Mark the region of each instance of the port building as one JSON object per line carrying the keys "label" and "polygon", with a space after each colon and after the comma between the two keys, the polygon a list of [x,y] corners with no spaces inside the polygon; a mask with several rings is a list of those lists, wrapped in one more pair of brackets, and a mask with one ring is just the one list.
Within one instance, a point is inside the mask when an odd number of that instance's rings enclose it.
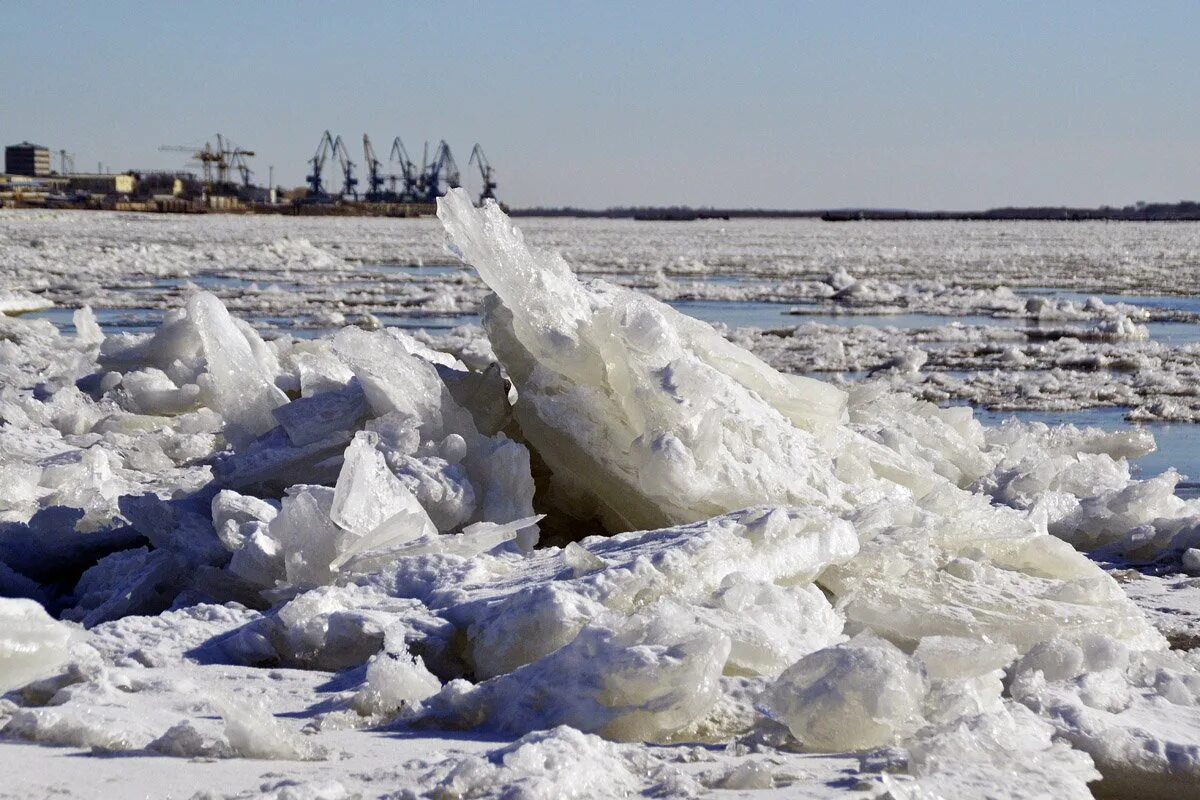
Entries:
{"label": "port building", "polygon": [[50,152],[48,148],[25,141],[18,144],[10,145],[5,148],[5,170],[6,174],[36,177],[48,177],[51,173],[51,163]]}

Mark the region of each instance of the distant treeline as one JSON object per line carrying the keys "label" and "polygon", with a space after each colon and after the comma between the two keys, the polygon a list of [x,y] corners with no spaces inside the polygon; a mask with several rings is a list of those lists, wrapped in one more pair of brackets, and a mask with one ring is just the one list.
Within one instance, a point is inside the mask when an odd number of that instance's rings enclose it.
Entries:
{"label": "distant treeline", "polygon": [[848,208],[819,210],[739,209],[694,208],[683,206],[655,207],[614,207],[601,210],[569,207],[512,209],[509,213],[514,216],[578,217],[585,218],[618,218],[663,221],[685,221],[701,219],[766,218],[820,218],[827,221],[887,220],[1049,220],[1200,221],[1200,202],[1182,201],[1177,203],[1139,203],[1121,208],[1106,206],[1095,208],[1051,207],[1005,207],[979,211],[922,211],[899,209]]}

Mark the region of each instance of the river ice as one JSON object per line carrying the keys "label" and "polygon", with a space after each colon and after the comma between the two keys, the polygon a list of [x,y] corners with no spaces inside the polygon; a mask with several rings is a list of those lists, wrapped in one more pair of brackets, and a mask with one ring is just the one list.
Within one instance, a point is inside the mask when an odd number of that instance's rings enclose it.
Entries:
{"label": "river ice", "polygon": [[[1159,340],[1149,326],[1195,323],[1186,299],[1156,306],[1040,295],[1091,259],[1096,290],[1194,290],[1172,274],[1200,245],[1191,226],[1033,226],[1013,257],[1005,226],[930,226],[898,248],[900,227],[799,225],[801,248],[788,226],[754,222],[733,247],[720,228],[531,222],[528,240],[494,205],[478,210],[458,191],[439,203],[445,237],[430,225],[371,220],[210,219],[21,213],[5,217],[0,332],[0,476],[0,758],[12,796],[389,797],[701,796],[738,790],[773,796],[1086,797],[1095,791],[1178,798],[1200,793],[1200,586],[1200,501],[1181,498],[1174,470],[1143,480],[1130,465],[1156,447],[1146,428],[1103,430],[1012,421],[986,428],[956,397],[1014,409],[1126,404],[1135,418],[1191,418],[1195,346]],[[853,317],[904,313],[980,315],[996,323],[870,329],[781,315],[782,326],[715,329],[687,314],[689,301],[765,299],[785,309]],[[480,327],[401,329],[431,312],[479,314]],[[465,267],[380,269],[368,263],[446,263],[445,241]],[[96,305],[46,319],[45,303]],[[279,322],[295,314],[307,336],[280,335]],[[736,269],[762,280],[696,281]],[[136,325],[111,314],[119,307],[146,314]],[[1131,235],[1148,260],[1130,258]]]}

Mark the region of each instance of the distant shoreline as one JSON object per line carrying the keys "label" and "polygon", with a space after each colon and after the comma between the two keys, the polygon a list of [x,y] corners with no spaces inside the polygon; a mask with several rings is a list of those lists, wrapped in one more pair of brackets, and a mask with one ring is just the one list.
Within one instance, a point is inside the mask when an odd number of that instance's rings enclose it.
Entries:
{"label": "distant shoreline", "polygon": [[1007,207],[978,211],[925,211],[902,209],[849,208],[796,210],[770,209],[731,209],[693,208],[681,206],[661,207],[617,207],[605,209],[583,209],[571,207],[540,207],[513,209],[509,212],[512,217],[559,217],[629,219],[652,221],[688,221],[706,219],[770,218],[811,218],[839,222],[864,221],[934,221],[947,220],[970,221],[1130,221],[1153,222],[1178,221],[1200,221],[1200,203],[1186,201],[1172,204],[1161,203],[1141,204],[1119,208],[1109,207],[1087,208],[1065,207]]}
{"label": "distant shoreline", "polygon": [[[599,219],[628,219],[644,221],[675,221],[753,219],[817,219],[830,222],[879,221],[1106,221],[1129,222],[1200,222],[1200,203],[1188,201],[1171,204],[1140,204],[1121,208],[1029,207],[1008,207],[977,211],[926,211],[903,209],[855,208],[821,209],[722,209],[675,206],[663,207],[618,207],[603,209],[587,209],[571,207],[537,207],[505,209],[510,217],[533,217]],[[178,214],[266,214],[300,216],[344,216],[410,218],[433,216],[437,211],[434,203],[243,204],[239,202],[215,203],[168,198],[149,201],[116,200],[80,202],[34,202],[2,200],[0,209],[30,208],[64,210],[97,210]]]}

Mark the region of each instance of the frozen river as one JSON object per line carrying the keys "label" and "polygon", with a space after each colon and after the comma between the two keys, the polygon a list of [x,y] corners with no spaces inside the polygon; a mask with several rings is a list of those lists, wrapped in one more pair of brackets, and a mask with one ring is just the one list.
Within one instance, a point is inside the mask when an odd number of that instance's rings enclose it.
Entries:
{"label": "frozen river", "polygon": [[[690,316],[726,327],[795,332],[785,343],[807,340],[798,354],[760,336],[751,346],[779,368],[842,381],[862,381],[900,354],[921,350],[931,355],[917,372],[894,370],[887,378],[939,403],[968,403],[990,411],[988,421],[1015,413],[1113,429],[1132,415],[1141,422],[1187,421],[1199,417],[1200,226],[1191,224],[1031,223],[822,223],[810,220],[661,223],[614,220],[525,219],[520,222],[530,242],[558,248],[576,271],[647,291]],[[446,254],[432,220],[115,216],[29,212],[9,215],[0,231],[1,288],[34,291],[59,305],[37,313],[70,333],[72,308],[88,302],[105,332],[146,332],[193,290],[210,290],[268,336],[315,337],[368,317],[376,324],[443,334],[457,327],[479,325],[480,281]],[[1200,455],[1184,425],[1153,425],[1160,451],[1142,463],[1149,475],[1173,465],[1192,478],[1200,477]],[[856,284],[850,291],[829,281],[840,269]]]}
{"label": "frozen river", "polygon": [[185,796],[354,797],[725,796],[756,789],[765,797],[1068,797],[1139,792],[1166,798],[1200,783],[1200,303],[1200,226],[1127,224],[522,221],[523,240],[496,209],[477,210],[461,192],[444,201],[444,221],[265,217],[182,217],[24,211],[0,214],[0,658],[0,763],[13,796],[124,797],[162,780]]}

